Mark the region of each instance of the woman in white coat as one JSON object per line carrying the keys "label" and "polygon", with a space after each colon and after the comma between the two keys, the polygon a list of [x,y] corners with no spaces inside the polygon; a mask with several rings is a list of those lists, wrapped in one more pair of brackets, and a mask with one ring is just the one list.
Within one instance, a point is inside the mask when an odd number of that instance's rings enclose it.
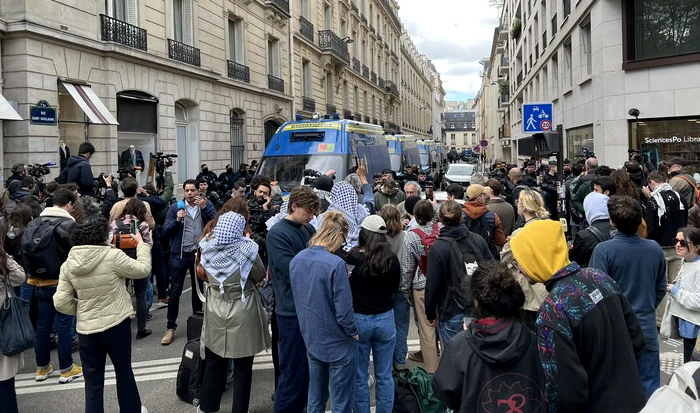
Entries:
{"label": "woman in white coat", "polygon": [[700,329],[700,229],[692,227],[686,227],[679,230],[674,241],[676,252],[683,260],[680,271],[673,284],[667,284],[667,290],[673,299],[670,305],[670,314],[679,318],[679,333],[683,339],[684,363],[690,361]]}

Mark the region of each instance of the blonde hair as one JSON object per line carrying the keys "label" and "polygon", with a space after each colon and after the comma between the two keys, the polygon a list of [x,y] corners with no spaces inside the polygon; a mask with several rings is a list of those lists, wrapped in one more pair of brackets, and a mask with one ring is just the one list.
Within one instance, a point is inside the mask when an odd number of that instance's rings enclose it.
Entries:
{"label": "blonde hair", "polygon": [[309,242],[309,245],[314,246],[321,246],[327,248],[332,253],[339,249],[343,244],[348,232],[348,224],[343,214],[337,211],[331,211],[324,214],[322,223],[319,229]]}
{"label": "blonde hair", "polygon": [[551,216],[544,205],[544,201],[540,193],[532,189],[527,189],[521,190],[518,200],[518,205],[522,207],[523,211],[540,219],[547,219]]}

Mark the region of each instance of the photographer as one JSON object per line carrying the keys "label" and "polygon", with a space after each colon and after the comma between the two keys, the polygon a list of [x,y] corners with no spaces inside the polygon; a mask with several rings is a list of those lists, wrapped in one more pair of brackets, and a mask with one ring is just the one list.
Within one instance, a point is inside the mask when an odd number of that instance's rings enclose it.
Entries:
{"label": "photographer", "polygon": [[[138,183],[134,178],[128,177],[121,184],[121,189],[124,195],[124,199],[114,204],[110,212],[110,216],[109,221],[112,222],[123,215],[123,211],[129,200],[136,197],[139,187]],[[151,230],[155,229],[155,222],[150,209],[150,204],[146,202],[146,208],[147,212],[145,218],[145,220]]]}
{"label": "photographer", "polygon": [[12,170],[12,175],[6,180],[5,185],[9,192],[10,196],[14,195],[14,192],[21,189],[21,181],[24,177],[28,175],[28,169],[26,165],[22,163],[18,163],[13,165]]}
{"label": "photographer", "polygon": [[89,142],[82,142],[79,147],[79,155],[70,157],[67,162],[67,166],[60,174],[57,180],[60,184],[73,183],[77,184],[81,195],[93,195],[96,185],[89,161],[95,152],[95,147]]}
{"label": "photographer", "polygon": [[558,192],[557,168],[556,162],[550,162],[548,173],[544,174],[542,180],[541,188],[543,192],[546,206],[550,213],[551,218],[555,220],[557,219]]}

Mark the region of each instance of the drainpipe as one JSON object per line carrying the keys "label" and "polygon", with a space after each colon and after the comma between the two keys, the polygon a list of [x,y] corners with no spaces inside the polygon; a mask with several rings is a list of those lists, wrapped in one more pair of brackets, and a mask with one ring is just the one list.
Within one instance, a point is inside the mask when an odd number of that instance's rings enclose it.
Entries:
{"label": "drainpipe", "polygon": [[294,71],[295,63],[294,56],[293,33],[293,22],[294,24],[293,7],[294,1],[289,1],[289,12],[291,16],[289,26],[289,43],[288,50],[289,54],[290,90],[292,98],[290,120],[294,120],[296,113],[296,97],[294,79]]}

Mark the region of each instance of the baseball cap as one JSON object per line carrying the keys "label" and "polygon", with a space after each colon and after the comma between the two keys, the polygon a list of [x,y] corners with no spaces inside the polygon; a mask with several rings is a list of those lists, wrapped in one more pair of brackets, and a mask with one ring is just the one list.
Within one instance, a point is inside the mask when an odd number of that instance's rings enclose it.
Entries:
{"label": "baseball cap", "polygon": [[667,164],[671,166],[674,165],[678,165],[684,167],[688,164],[687,163],[685,159],[681,157],[674,157],[667,162]]}
{"label": "baseball cap", "polygon": [[362,221],[361,227],[369,231],[374,232],[380,234],[387,234],[386,224],[383,218],[377,215],[370,215]]}
{"label": "baseball cap", "polygon": [[490,194],[490,192],[489,188],[483,186],[478,184],[471,184],[467,189],[466,193],[467,199],[468,201],[472,201],[482,194]]}

